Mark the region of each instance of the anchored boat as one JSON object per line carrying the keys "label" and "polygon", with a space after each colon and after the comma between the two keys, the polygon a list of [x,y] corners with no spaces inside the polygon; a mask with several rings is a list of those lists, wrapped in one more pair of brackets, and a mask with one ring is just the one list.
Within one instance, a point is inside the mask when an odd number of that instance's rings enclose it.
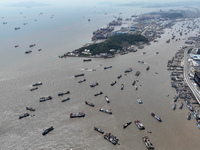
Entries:
{"label": "anchored boat", "polygon": [[130,68],[126,70],[125,69],[124,73],[128,73],[132,71],[132,68]]}
{"label": "anchored boat", "polygon": [[70,94],[70,91],[66,91],[68,92],[64,92],[58,93],[58,96],[62,96],[66,94]]}
{"label": "anchored boat", "polygon": [[140,105],[141,104],[143,103],[142,99],[138,98],[137,97],[137,101]]}
{"label": "anchored boat", "polygon": [[111,109],[110,110],[106,110],[102,108],[100,108],[99,111],[109,114],[112,114]]}
{"label": "anchored boat", "polygon": [[96,83],[98,82],[95,83],[90,85],[90,87],[94,87],[100,84]]}
{"label": "anchored boat", "polygon": [[145,144],[148,150],[149,149],[154,149],[154,147],[152,143],[150,141],[148,137],[149,136],[146,136],[142,137],[142,139]]}
{"label": "anchored boat", "polygon": [[176,104],[173,104],[172,109],[175,110],[176,108]]}
{"label": "anchored boat", "polygon": [[133,121],[128,121],[130,122],[125,123],[123,126],[124,129],[129,126],[132,122]]}
{"label": "anchored boat", "polygon": [[78,113],[70,113],[70,118],[85,117],[85,113],[81,112]]}
{"label": "anchored boat", "polygon": [[141,130],[145,129],[144,125],[138,120],[136,120],[135,123],[136,126]]}
{"label": "anchored boat", "polygon": [[79,74],[73,76],[76,77],[84,76],[83,72],[82,74]]}
{"label": "anchored boat", "polygon": [[36,110],[31,107],[26,107],[26,110],[33,111],[34,111]]}
{"label": "anchored boat", "polygon": [[97,96],[103,94],[102,90],[101,92],[93,94],[95,95],[93,96]]}
{"label": "anchored boat", "polygon": [[125,89],[124,88],[124,84],[121,84],[121,90]]}
{"label": "anchored boat", "polygon": [[118,82],[114,81],[115,82],[111,83],[111,86],[113,86]]}
{"label": "anchored boat", "polygon": [[94,130],[102,134],[104,134],[104,131],[99,128],[95,127],[94,126]]}
{"label": "anchored boat", "polygon": [[64,99],[60,102],[65,102],[71,99],[69,98],[65,99]]}
{"label": "anchored boat", "polygon": [[107,67],[104,67],[105,70],[113,67],[111,66]]}
{"label": "anchored boat", "polygon": [[105,99],[107,103],[110,103],[109,99],[106,95],[105,98]]}
{"label": "anchored boat", "polygon": [[37,86],[42,85],[42,82],[37,82],[33,84],[31,85],[33,86]]}
{"label": "anchored boat", "polygon": [[41,97],[39,101],[42,102],[49,100],[51,100],[53,98],[50,96],[46,97]]}
{"label": "anchored boat", "polygon": [[122,76],[123,75],[120,75],[116,78],[120,79]]}
{"label": "anchored boat", "polygon": [[43,136],[47,134],[51,131],[55,129],[54,128],[52,125],[51,127],[45,130],[44,131],[42,134]]}
{"label": "anchored boat", "polygon": [[151,111],[151,115],[160,122],[162,122],[162,119],[158,116],[157,116],[152,112]]}
{"label": "anchored boat", "polygon": [[81,83],[86,81],[86,79],[85,79],[78,81],[78,83]]}
{"label": "anchored boat", "polygon": [[90,106],[93,107],[94,107],[94,104],[89,102],[85,101],[85,104]]}
{"label": "anchored boat", "polygon": [[110,133],[106,133],[104,136],[104,139],[108,140],[110,142],[114,145],[119,144],[118,141],[119,141],[118,137],[115,136]]}
{"label": "anchored boat", "polygon": [[19,119],[21,119],[25,117],[28,117],[29,115],[30,114],[26,113],[23,115],[19,116]]}

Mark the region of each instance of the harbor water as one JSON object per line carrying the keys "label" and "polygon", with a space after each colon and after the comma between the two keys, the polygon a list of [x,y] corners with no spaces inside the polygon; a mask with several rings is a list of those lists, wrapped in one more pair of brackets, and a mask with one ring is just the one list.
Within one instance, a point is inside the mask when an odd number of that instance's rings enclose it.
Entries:
{"label": "harbor water", "polygon": [[[52,11],[44,9],[43,15],[38,15],[43,9],[16,9],[11,13],[5,14],[5,18],[1,18],[2,22],[7,21],[6,25],[1,24],[1,38],[0,63],[1,67],[0,78],[1,86],[0,91],[1,95],[0,102],[0,149],[8,150],[12,149],[21,150],[100,150],[143,150],[147,148],[142,140],[143,135],[148,135],[155,148],[159,150],[187,150],[189,149],[198,150],[200,146],[200,132],[193,117],[189,122],[187,119],[187,114],[189,110],[184,106],[182,110],[178,109],[172,111],[173,99],[177,92],[171,87],[170,73],[167,69],[167,61],[173,57],[175,52],[179,50],[181,45],[184,45],[184,39],[197,33],[197,29],[182,37],[175,31],[181,27],[181,23],[177,23],[172,29],[165,29],[165,33],[158,40],[134,53],[130,53],[126,55],[116,55],[116,57],[111,59],[96,58],[89,62],[83,62],[83,58],[72,57],[62,58],[58,58],[58,55],[71,51],[87,43],[91,42],[92,32],[112,21],[114,15],[118,16],[119,12],[115,7],[104,10],[103,8],[94,8],[80,11],[79,13],[71,11],[52,9]],[[113,145],[104,139],[102,134],[94,131],[94,126],[100,128],[106,133],[110,132],[118,137],[120,145]],[[152,11],[152,9],[138,8],[130,9],[120,8],[124,17],[129,17],[134,14],[136,9],[138,14]],[[69,118],[70,113],[77,113],[82,111],[87,115],[83,118]],[[133,122],[138,119],[145,125],[145,130],[138,130]],[[31,85],[37,82],[43,82],[36,91],[30,91]],[[38,98],[51,95],[54,99],[40,103]],[[51,126],[55,127],[53,131],[46,135],[42,136],[43,129],[49,128]],[[111,109],[113,114],[111,115],[100,112],[98,108]],[[150,111],[161,117],[163,121],[159,122],[151,116]],[[166,41],[171,38],[173,31],[179,41],[172,40],[167,45]],[[58,98],[58,93],[70,91],[70,94]],[[17,119],[27,111],[31,116],[21,119]],[[123,130],[123,124],[131,120],[132,124]],[[96,107],[85,106],[85,101],[92,102]],[[25,107],[32,107],[37,110],[35,112],[28,112]],[[130,68],[134,70],[125,75],[124,71]],[[85,73],[85,76],[75,78],[74,75]],[[23,53],[30,49],[34,52],[27,55]],[[89,86],[96,82],[100,84],[93,88]],[[141,98],[144,104],[138,104],[137,98]],[[138,90],[131,84],[135,79]],[[110,103],[106,103],[105,94],[110,99]],[[70,96],[70,100],[63,103],[61,101]],[[103,91],[103,94],[95,97],[94,94]],[[78,81],[85,78],[87,82],[79,83]],[[29,48],[29,44],[37,44],[33,48]],[[136,71],[142,72],[139,76],[135,76]],[[113,86],[109,85],[116,80],[118,82]],[[178,100],[177,105],[179,106],[183,100]],[[106,66],[112,66],[112,68],[104,70]],[[116,78],[122,73],[122,78],[118,79]],[[121,90],[121,84],[124,84],[124,90]],[[29,22],[26,26],[21,25],[25,22]],[[20,25],[20,30],[13,30]],[[150,66],[149,71],[146,71],[147,66]],[[138,61],[144,61],[144,63],[138,63]],[[3,8],[2,12],[7,12]],[[107,15],[103,14],[106,10]],[[152,133],[145,132],[150,130]],[[68,18],[69,14],[73,15]],[[90,17],[91,21],[87,22]],[[20,47],[14,48],[15,45]],[[42,51],[38,51],[41,47]]]}

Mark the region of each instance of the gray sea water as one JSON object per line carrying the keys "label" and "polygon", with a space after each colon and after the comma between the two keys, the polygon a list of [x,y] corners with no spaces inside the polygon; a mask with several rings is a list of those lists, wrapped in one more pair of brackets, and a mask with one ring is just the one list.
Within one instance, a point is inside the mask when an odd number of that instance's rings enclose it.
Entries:
{"label": "gray sea water", "polygon": [[[190,149],[197,150],[199,149],[200,132],[193,117],[189,122],[187,118],[188,109],[184,106],[183,110],[172,110],[173,98],[176,93],[170,83],[170,73],[167,69],[166,65],[168,60],[172,58],[174,54],[185,41],[174,29],[180,28],[181,23],[177,23],[172,29],[166,29],[164,34],[156,42],[135,53],[129,53],[128,55],[118,56],[112,59],[94,59],[90,62],[83,62],[83,58],[58,58],[59,55],[79,47],[91,41],[92,32],[112,21],[114,15],[118,16],[121,11],[123,17],[129,17],[137,12],[137,14],[153,11],[152,9],[142,8],[91,7],[93,8],[83,8],[78,11],[73,11],[76,9],[34,8],[17,8],[1,9],[2,14],[1,22],[9,22],[5,25],[1,24],[0,31],[1,46],[0,53],[0,64],[1,68],[0,77],[1,88],[0,89],[1,96],[0,101],[0,149],[5,150],[9,149],[24,150],[31,149],[44,150],[48,149],[63,150],[112,150],[116,149],[123,150],[142,150],[146,149],[141,137],[147,134],[157,150],[186,150]],[[97,126],[106,132],[110,132],[119,137],[120,141],[120,145],[115,146],[105,140],[101,134],[93,130],[93,126]],[[124,130],[122,125],[131,120],[133,121],[139,119],[144,125],[146,129],[141,132],[133,123]],[[35,108],[36,112],[28,112],[35,117],[30,116],[19,120],[18,117],[27,112],[26,106]],[[70,119],[68,115],[72,112],[76,113],[82,111],[87,115],[83,118],[78,118]],[[44,83],[35,91],[29,91],[31,84],[37,82]],[[178,42],[173,41],[168,44],[165,41],[173,36],[170,34],[174,32],[177,38],[181,38]],[[50,95],[54,98],[52,100],[41,103],[38,98]],[[154,119],[150,114],[151,110],[157,115],[162,117],[163,122],[161,123]],[[99,112],[99,108],[111,109],[114,115],[110,115]],[[51,126],[54,126],[54,130],[45,136],[42,135],[43,130]],[[35,43],[35,47],[31,48],[33,52],[25,56],[24,52],[30,49],[28,45]],[[71,94],[61,97],[56,96],[60,92],[65,92],[69,90]],[[95,108],[85,105],[85,100],[95,104]],[[137,92],[131,83],[135,80],[139,80],[136,84],[138,87]],[[73,76],[80,73],[84,73],[85,77],[74,78]],[[124,76],[124,71],[131,67],[133,71]],[[89,85],[95,82],[100,84],[92,89]],[[190,32],[187,36],[196,35],[197,29]],[[101,91],[105,94],[96,97],[93,94]],[[144,101],[140,106],[135,99],[140,98]],[[106,94],[111,101],[108,105],[104,98]],[[61,100],[70,96],[70,101],[62,103]],[[135,71],[141,71],[140,77],[135,76]],[[78,80],[86,78],[87,81],[80,84]],[[112,68],[107,70],[102,69],[106,66],[112,66]],[[109,85],[116,80],[117,84],[112,87]],[[120,90],[122,84],[124,84],[124,91]],[[146,66],[150,66],[150,70],[146,71]],[[116,78],[122,73],[122,79]],[[20,30],[13,30],[20,25]],[[138,63],[139,60],[145,62],[144,64]],[[15,44],[20,46],[14,49]],[[24,21],[29,24],[23,25]],[[152,131],[150,135],[147,130]],[[42,47],[42,51],[37,51]],[[91,69],[96,69],[96,71],[91,71]],[[176,103],[180,104],[182,100]],[[158,55],[154,54],[159,51]],[[103,14],[107,11],[107,15]],[[90,22],[86,21],[90,18]],[[146,52],[145,56],[142,52]]]}

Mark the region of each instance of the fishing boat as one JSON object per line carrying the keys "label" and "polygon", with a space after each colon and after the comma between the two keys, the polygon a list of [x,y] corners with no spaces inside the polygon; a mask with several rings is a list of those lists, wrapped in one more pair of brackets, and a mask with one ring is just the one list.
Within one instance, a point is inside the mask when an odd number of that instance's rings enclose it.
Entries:
{"label": "fishing boat", "polygon": [[23,115],[19,116],[19,119],[21,119],[25,117],[28,117],[29,115],[30,114],[26,113]]}
{"label": "fishing boat", "polygon": [[148,137],[149,136],[146,136],[142,137],[142,139],[145,144],[148,150],[149,149],[154,149],[154,147],[152,143],[150,141]]}
{"label": "fishing boat", "polygon": [[138,120],[135,120],[135,125],[141,130],[145,129],[144,125]]}
{"label": "fishing boat", "polygon": [[111,86],[113,86],[118,82],[115,81],[111,83]]}
{"label": "fishing boat", "polygon": [[155,115],[155,113],[151,112],[151,115],[160,122],[162,122],[162,121],[161,117]]}
{"label": "fishing boat", "polygon": [[95,95],[93,96],[97,96],[103,94],[102,90],[101,92],[93,94]]}
{"label": "fishing boat", "polygon": [[132,68],[130,68],[126,70],[125,69],[124,73],[128,73],[132,71]]}
{"label": "fishing boat", "polygon": [[124,88],[124,84],[121,84],[121,90],[125,89]]}
{"label": "fishing boat", "polygon": [[94,104],[89,102],[85,101],[85,104],[90,106],[93,107],[94,107]]}
{"label": "fishing boat", "polygon": [[105,99],[107,103],[110,103],[109,99],[106,95],[105,98]]}
{"label": "fishing boat", "polygon": [[33,84],[31,85],[33,86],[37,86],[42,85],[42,82],[37,82]]}
{"label": "fishing boat", "polygon": [[50,96],[46,97],[42,97],[38,100],[41,102],[48,101],[46,100],[51,100],[53,98]]}
{"label": "fishing boat", "polygon": [[182,102],[181,105],[180,104],[179,109],[182,109],[184,104]]}
{"label": "fishing boat", "polygon": [[79,74],[73,76],[76,77],[84,76],[83,72],[82,74]]}
{"label": "fishing boat", "polygon": [[65,99],[64,99],[60,102],[65,102],[71,99],[69,98]]}
{"label": "fishing boat", "polygon": [[51,127],[45,130],[44,131],[42,134],[43,136],[47,134],[51,131],[55,129],[54,128],[52,125]]}
{"label": "fishing boat", "polygon": [[81,112],[77,113],[70,113],[70,118],[76,118],[81,117],[85,117],[85,113]]}
{"label": "fishing boat", "polygon": [[100,84],[96,83],[98,82],[95,83],[90,85],[90,87],[94,87]]}
{"label": "fishing boat", "polygon": [[68,94],[70,94],[70,91],[66,91],[68,92],[64,92],[58,93],[58,96],[62,96]]}
{"label": "fishing boat", "polygon": [[99,111],[109,114],[112,114],[111,109],[109,110],[105,110],[104,108],[100,108]]}
{"label": "fishing boat", "polygon": [[137,101],[139,104],[143,104],[143,103],[142,99],[138,98],[137,97]]}
{"label": "fishing boat", "polygon": [[111,66],[107,67],[104,67],[104,71],[105,70],[113,67]]}
{"label": "fishing boat", "polygon": [[190,120],[191,118],[191,114],[192,113],[188,112],[187,120]]}
{"label": "fishing boat", "polygon": [[104,136],[104,140],[105,139],[110,142],[114,145],[119,144],[118,141],[119,141],[118,137],[115,136],[110,133],[106,133]]}
{"label": "fishing boat", "polygon": [[99,128],[95,127],[94,126],[94,130],[102,134],[104,134],[104,131]]}
{"label": "fishing boat", "polygon": [[135,79],[132,84],[134,86],[136,82]]}
{"label": "fishing boat", "polygon": [[86,79],[82,79],[84,80],[79,80],[78,83],[81,83],[86,81]]}
{"label": "fishing boat", "polygon": [[123,126],[124,129],[129,126],[132,122],[133,121],[128,121],[130,122],[125,123]]}
{"label": "fishing boat", "polygon": [[120,75],[116,78],[120,79],[122,76],[123,75]]}
{"label": "fishing boat", "polygon": [[38,87],[33,87],[35,88],[31,88],[30,91],[33,91],[38,89]]}
{"label": "fishing boat", "polygon": [[173,104],[172,109],[175,110],[176,108],[176,104]]}
{"label": "fishing boat", "polygon": [[33,111],[34,111],[36,110],[31,107],[26,107],[26,110]]}

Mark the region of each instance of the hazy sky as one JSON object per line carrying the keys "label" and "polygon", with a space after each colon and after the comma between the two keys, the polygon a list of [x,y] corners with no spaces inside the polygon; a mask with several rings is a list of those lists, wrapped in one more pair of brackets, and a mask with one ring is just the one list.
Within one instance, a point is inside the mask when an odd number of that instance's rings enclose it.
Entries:
{"label": "hazy sky", "polygon": [[[158,2],[156,3],[172,2],[187,1],[189,0],[0,0],[0,6],[3,6],[16,3],[21,2],[33,2],[44,3],[46,4],[59,6],[60,4],[60,6],[70,4],[70,5],[74,4],[79,5],[84,5],[95,4],[100,2],[111,3],[111,2],[116,3],[121,3],[138,2]],[[193,1],[197,1],[197,2],[200,0],[191,0]]]}

